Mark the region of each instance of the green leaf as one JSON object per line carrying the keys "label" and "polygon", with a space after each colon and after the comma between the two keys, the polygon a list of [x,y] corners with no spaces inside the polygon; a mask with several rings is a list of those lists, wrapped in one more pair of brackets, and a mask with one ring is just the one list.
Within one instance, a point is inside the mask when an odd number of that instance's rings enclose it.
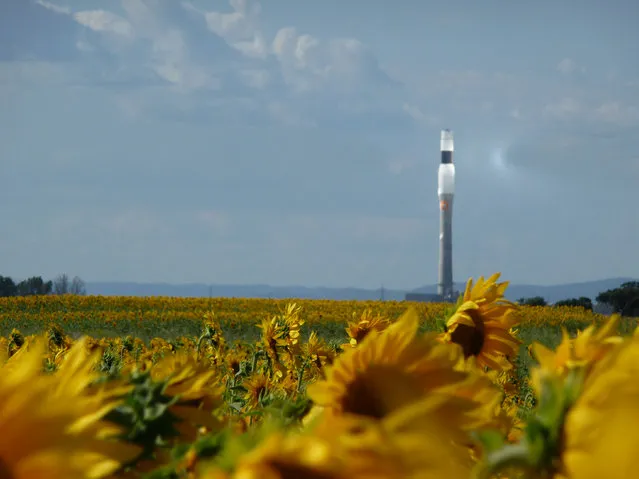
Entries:
{"label": "green leaf", "polygon": [[233,402],[228,404],[229,407],[239,412],[241,412],[243,405],[244,405],[243,402]]}
{"label": "green leaf", "polygon": [[479,441],[483,448],[486,453],[491,453],[503,447],[505,443],[502,433],[496,430],[481,430],[473,433],[473,436]]}

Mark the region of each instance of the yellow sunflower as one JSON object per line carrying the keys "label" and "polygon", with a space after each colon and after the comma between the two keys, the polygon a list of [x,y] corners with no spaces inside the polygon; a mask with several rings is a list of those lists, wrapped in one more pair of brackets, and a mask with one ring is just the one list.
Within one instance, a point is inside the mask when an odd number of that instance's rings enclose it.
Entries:
{"label": "yellow sunflower", "polygon": [[240,367],[242,362],[248,360],[249,356],[247,351],[245,347],[241,344],[235,344],[227,353],[225,359],[225,364],[227,368],[229,376],[234,376],[240,371]]}
{"label": "yellow sunflower", "polygon": [[353,320],[349,321],[346,328],[346,331],[350,339],[348,343],[341,345],[341,349],[347,349],[350,347],[354,347],[361,343],[370,332],[380,332],[387,328],[391,324],[388,319],[378,314],[374,316],[372,309],[365,309],[359,318],[356,317],[356,313],[353,313]]}
{"label": "yellow sunflower", "polygon": [[616,479],[635,477],[639,466],[639,385],[639,339],[635,337],[617,346],[597,362],[586,379],[581,394],[567,413],[564,423],[562,461],[564,467],[563,476],[571,479],[593,479],[597,478]]}
{"label": "yellow sunflower", "polygon": [[89,380],[77,374],[67,391],[57,386],[57,376],[42,374],[42,361],[46,348],[46,340],[42,339],[36,343],[24,345],[11,357],[0,371],[0,477],[16,479],[49,478],[96,478],[105,477],[116,471],[121,465],[137,456],[140,451],[137,447],[103,439],[107,432],[115,432],[115,428],[102,421],[102,417],[107,411],[91,397],[86,397],[84,389]]}
{"label": "yellow sunflower", "polygon": [[305,355],[310,363],[309,365],[308,372],[311,377],[314,377],[323,373],[324,367],[333,363],[335,356],[335,352],[326,343],[322,338],[319,338],[315,331],[312,331],[307,342],[302,347],[303,354]]}
{"label": "yellow sunflower", "polygon": [[[486,378],[477,379],[471,370],[464,371],[460,364],[462,360],[460,348],[438,342],[436,335],[418,335],[419,322],[416,312],[411,308],[395,323],[381,333],[370,333],[358,347],[349,349],[336,358],[332,366],[326,370],[326,378],[308,386],[306,392],[316,405],[310,414],[317,414],[317,408],[323,408],[324,413],[335,415],[349,414],[380,420],[397,410],[421,399],[426,395],[439,391],[471,401],[480,397],[484,400],[481,386],[477,388],[478,380],[484,386],[492,386]],[[469,425],[472,415],[464,415],[456,418],[452,423]],[[480,400],[476,400],[477,408],[481,409]],[[454,415],[455,409],[453,405],[450,413]]]}
{"label": "yellow sunflower", "polygon": [[262,330],[262,345],[272,362],[275,374],[282,375],[284,374],[284,368],[281,363],[279,348],[283,348],[287,346],[286,332],[282,324],[280,324],[279,317],[275,316],[269,320],[270,319],[264,319],[257,327]]}
{"label": "yellow sunflower", "polygon": [[491,473],[513,466],[539,477],[558,479],[586,479],[603,478],[617,479],[634,477],[639,466],[639,435],[637,431],[639,425],[639,337],[631,337],[615,344],[599,355],[596,362],[578,362],[566,371],[556,367],[554,362],[547,363],[547,367],[539,366],[532,371],[532,382],[539,402],[537,408],[529,418],[525,434],[518,444],[504,446],[488,455],[485,469],[479,477],[487,477]]}
{"label": "yellow sunflower", "polygon": [[206,360],[197,358],[193,354],[184,352],[166,356],[151,369],[151,377],[157,380],[168,379],[165,394],[174,397],[179,396],[178,402],[170,406],[169,410],[181,420],[176,426],[183,439],[194,440],[200,427],[204,427],[211,431],[222,426],[217,418],[213,416],[213,411],[223,404],[222,397],[223,390],[217,370],[211,368]]}
{"label": "yellow sunflower", "polygon": [[245,401],[245,407],[249,410],[253,409],[259,406],[260,398],[272,388],[272,382],[268,375],[264,373],[255,373],[248,378],[244,379],[242,384],[246,390],[246,392],[243,398]]}
{"label": "yellow sunflower", "polygon": [[457,398],[451,398],[444,394],[434,393],[417,402],[392,412],[379,422],[368,418],[353,416],[331,416],[311,430],[316,437],[324,438],[332,444],[341,456],[346,477],[368,479],[392,479],[409,478],[432,479],[443,477],[465,479],[469,477],[473,462],[468,450],[464,443],[465,436],[461,437],[455,427],[451,427],[449,420],[452,402],[458,413],[471,412],[474,407],[473,403]]}
{"label": "yellow sunflower", "polygon": [[509,361],[516,357],[521,343],[513,334],[512,328],[519,322],[513,313],[517,309],[517,305],[503,298],[508,282],[496,283],[501,273],[497,273],[486,280],[481,276],[473,287],[472,277],[468,281],[464,294],[460,298],[460,304],[455,312],[448,320],[446,324],[447,330],[441,337],[442,341],[455,343],[461,346],[465,357],[476,356],[478,365],[500,370],[512,367]]}
{"label": "yellow sunflower", "polygon": [[241,457],[238,462],[231,479],[296,479],[300,478],[313,479],[328,479],[347,478],[341,463],[329,441],[317,437],[306,435],[286,435],[282,432],[275,432],[253,450]]}
{"label": "yellow sunflower", "polygon": [[608,352],[623,340],[621,336],[615,335],[620,319],[619,315],[613,315],[599,330],[593,324],[577,334],[576,338],[571,338],[566,330],[562,328],[562,341],[554,351],[537,342],[533,343],[530,348],[532,355],[539,363],[542,369],[556,372],[562,376],[570,369],[582,367],[589,369],[591,365],[603,358]]}

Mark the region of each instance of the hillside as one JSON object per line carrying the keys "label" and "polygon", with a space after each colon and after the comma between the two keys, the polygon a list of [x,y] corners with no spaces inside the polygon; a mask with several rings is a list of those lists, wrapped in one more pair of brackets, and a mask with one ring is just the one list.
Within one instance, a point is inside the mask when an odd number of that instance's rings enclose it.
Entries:
{"label": "hillside", "polygon": [[[128,282],[87,282],[87,293],[93,295],[159,296],[198,297],[279,298],[329,299],[340,300],[376,300],[382,297],[386,300],[403,300],[406,292],[401,290],[349,288],[337,288],[290,286],[248,285],[197,284],[138,283]],[[585,296],[594,300],[600,292],[617,287],[624,282],[633,280],[630,278],[613,278],[586,282],[555,285],[526,285],[510,284],[505,296],[512,301],[524,297],[542,296],[550,303],[569,298]],[[436,285],[429,285],[412,290],[416,292],[432,294],[436,292]],[[466,283],[457,283],[457,288],[462,289]]]}

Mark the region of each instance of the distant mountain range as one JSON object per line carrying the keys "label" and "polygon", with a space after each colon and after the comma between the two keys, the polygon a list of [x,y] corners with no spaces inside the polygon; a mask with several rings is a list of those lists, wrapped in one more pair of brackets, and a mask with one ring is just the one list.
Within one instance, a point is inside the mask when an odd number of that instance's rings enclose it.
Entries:
{"label": "distant mountain range", "polygon": [[[436,285],[425,286],[409,291],[405,290],[319,287],[253,285],[185,284],[116,282],[91,282],[86,284],[87,294],[94,295],[201,297],[270,298],[277,299],[297,298],[302,299],[363,300],[404,300],[406,292],[414,292],[430,294],[436,293]],[[506,292],[506,298],[515,301],[523,297],[541,296],[549,303],[569,298],[588,297],[594,302],[597,295],[601,292],[615,288],[628,281],[633,281],[633,278],[614,278],[593,281],[546,286],[510,284]],[[457,283],[456,288],[461,291],[465,288],[465,283]]]}

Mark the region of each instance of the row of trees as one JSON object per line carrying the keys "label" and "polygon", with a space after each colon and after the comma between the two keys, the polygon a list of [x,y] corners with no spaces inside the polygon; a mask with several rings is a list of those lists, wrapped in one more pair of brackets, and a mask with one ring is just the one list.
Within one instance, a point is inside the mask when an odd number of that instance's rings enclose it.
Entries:
{"label": "row of trees", "polygon": [[[567,306],[582,307],[585,309],[592,311],[593,309],[593,304],[591,299],[587,297],[581,297],[579,298],[575,298],[567,299],[555,302],[552,306]],[[522,305],[533,306],[547,306],[548,304],[544,297],[538,296],[534,297],[526,298],[520,298],[517,302]]]}
{"label": "row of trees", "polygon": [[[78,295],[86,295],[86,287],[84,281],[77,276],[70,278],[66,273],[58,276],[53,280],[46,281],[40,276],[31,277],[17,283],[10,277],[0,275],[0,297],[13,296],[46,295],[52,294],[57,295],[69,294]],[[597,303],[608,305],[612,308],[614,312],[622,315],[639,317],[639,281],[632,281],[621,284],[618,288],[612,289],[599,293],[596,298]],[[581,307],[590,311],[594,309],[592,300],[587,297],[578,297],[555,302],[553,306],[570,306]],[[520,298],[517,302],[522,305],[539,306],[548,306],[547,300],[540,296],[528,298]]]}
{"label": "row of trees", "polygon": [[67,294],[82,295],[86,295],[86,287],[84,281],[77,276],[70,278],[66,273],[58,276],[52,280],[46,281],[40,276],[36,276],[28,278],[17,283],[10,277],[0,275],[0,297],[17,296],[46,295],[52,294],[59,295]]}
{"label": "row of trees", "polygon": [[[624,316],[630,316],[635,317],[639,316],[639,281],[632,281],[621,284],[618,288],[612,289],[599,293],[596,298],[596,302],[608,305],[612,308],[614,313],[618,313]],[[555,302],[552,306],[577,306],[592,311],[593,309],[593,304],[591,299],[587,297],[579,297]],[[547,306],[548,304],[544,298],[540,296],[528,298],[520,298],[517,302],[522,305],[537,306]]]}

